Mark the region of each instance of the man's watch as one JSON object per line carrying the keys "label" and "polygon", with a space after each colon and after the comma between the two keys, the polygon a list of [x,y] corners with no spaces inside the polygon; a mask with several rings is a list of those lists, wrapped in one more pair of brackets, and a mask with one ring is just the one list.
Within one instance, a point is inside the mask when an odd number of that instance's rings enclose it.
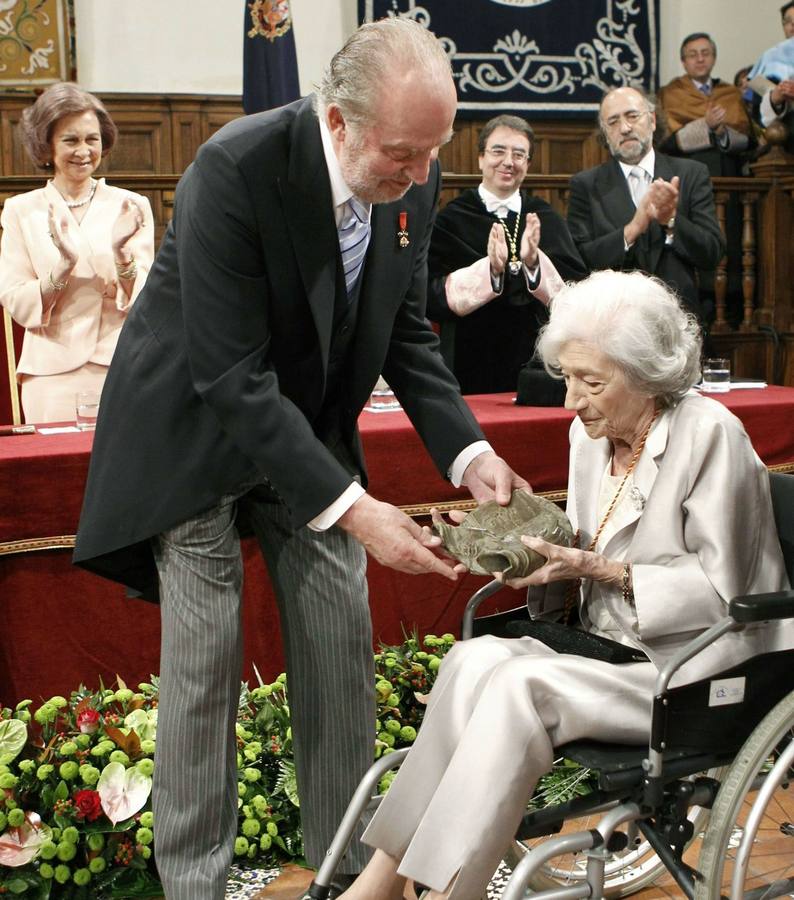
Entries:
{"label": "man's watch", "polygon": [[667,222],[664,227],[667,233],[672,233],[675,225],[675,214]]}

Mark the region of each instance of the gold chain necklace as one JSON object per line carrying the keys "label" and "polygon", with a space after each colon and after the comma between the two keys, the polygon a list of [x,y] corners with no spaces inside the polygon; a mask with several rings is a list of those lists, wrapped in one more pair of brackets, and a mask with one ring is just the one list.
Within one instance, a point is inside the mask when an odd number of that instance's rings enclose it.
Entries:
{"label": "gold chain necklace", "polygon": [[511,275],[517,275],[521,269],[521,262],[517,254],[518,244],[518,234],[519,230],[520,214],[516,214],[516,218],[512,235],[509,229],[507,222],[500,215],[495,215],[502,227],[510,249],[511,257],[508,264],[508,268]]}
{"label": "gold chain necklace", "polygon": [[[624,475],[606,511],[603,516],[587,549],[588,553],[594,551],[603,530],[607,522],[615,508],[629,477],[633,472],[645,447],[650,431],[661,411],[657,408],[654,413],[652,418],[642,434]],[[563,622],[568,624],[581,584],[582,579],[578,578],[571,586],[564,599],[563,616]],[[578,530],[574,538],[573,547],[578,547],[580,534]]]}

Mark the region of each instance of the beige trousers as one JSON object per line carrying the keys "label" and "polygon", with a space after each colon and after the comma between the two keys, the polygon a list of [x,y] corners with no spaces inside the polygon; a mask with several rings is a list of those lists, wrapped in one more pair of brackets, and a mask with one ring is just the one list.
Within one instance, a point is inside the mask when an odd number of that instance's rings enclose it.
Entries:
{"label": "beige trousers", "polygon": [[442,892],[454,881],[450,896],[456,900],[477,900],[485,895],[487,885],[510,843],[538,778],[552,767],[553,747],[582,737],[641,745],[648,738],[655,669],[651,663],[610,664],[556,653],[530,637],[510,640],[488,636],[455,644],[443,663],[417,740],[363,837],[364,842],[401,860],[399,873]]}

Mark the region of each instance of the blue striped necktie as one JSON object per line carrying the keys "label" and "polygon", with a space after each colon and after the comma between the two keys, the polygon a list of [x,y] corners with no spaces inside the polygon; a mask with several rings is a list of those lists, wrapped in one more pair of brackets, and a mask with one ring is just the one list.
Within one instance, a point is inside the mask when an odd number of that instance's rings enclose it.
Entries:
{"label": "blue striped necktie", "polygon": [[364,263],[370,235],[370,228],[368,212],[362,203],[354,197],[350,197],[347,202],[341,223],[338,228],[340,248],[347,293],[351,295]]}

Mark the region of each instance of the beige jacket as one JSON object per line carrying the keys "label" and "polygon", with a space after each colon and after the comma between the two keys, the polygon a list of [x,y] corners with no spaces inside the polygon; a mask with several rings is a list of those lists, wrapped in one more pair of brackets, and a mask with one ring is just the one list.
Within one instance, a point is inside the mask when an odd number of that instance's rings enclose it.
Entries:
{"label": "beige jacket", "polygon": [[[628,642],[642,649],[659,668],[681,647],[726,614],[728,601],[739,595],[779,590],[789,587],[773,518],[766,468],[756,454],[740,421],[720,403],[691,392],[675,407],[658,418],[633,476],[645,504],[627,524],[609,539],[603,549],[604,556],[633,562],[634,609],[622,600],[620,589],[603,589],[604,603]],[[607,439],[590,440],[578,418],[572,423],[567,512],[574,528],[581,531],[580,546],[588,546],[595,531],[600,480],[610,457]],[[744,631],[727,634],[682,667],[672,685],[695,681],[769,650],[794,648],[794,620],[749,625]],[[556,594],[530,591],[529,603],[533,612],[554,605]],[[588,600],[586,585],[580,602]]]}
{"label": "beige jacket", "polygon": [[[5,202],[1,220],[3,231],[0,247],[0,303],[26,331],[22,352],[17,368],[19,375],[51,375],[71,371],[89,362],[108,366],[128,309],[144,284],[154,256],[154,227],[150,204],[145,197],[106,184],[104,179],[99,179],[95,195],[82,221],[71,223],[71,229],[79,248],[79,259],[64,291],[47,315],[43,315],[40,285],[46,282],[60,255],[48,234],[48,206],[52,203],[57,217],[71,215],[64,199],[50,182],[45,187],[9,199]],[[126,196],[135,199],[144,211],[144,225],[126,244],[137,262],[137,274],[130,299],[118,283],[111,245],[111,229]]]}

